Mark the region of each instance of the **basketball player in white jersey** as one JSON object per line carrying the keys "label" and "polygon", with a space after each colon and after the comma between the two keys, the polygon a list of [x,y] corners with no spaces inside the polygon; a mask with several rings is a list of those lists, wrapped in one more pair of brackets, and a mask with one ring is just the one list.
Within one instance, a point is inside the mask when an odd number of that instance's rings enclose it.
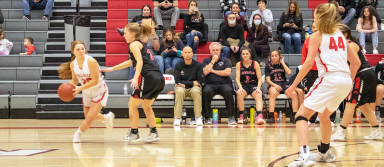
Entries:
{"label": "basketball player in white jersey", "polygon": [[[85,119],[81,124],[77,131],[75,132],[73,142],[81,142],[81,135],[91,126],[93,121],[102,121],[106,125],[107,129],[113,128],[113,122],[115,115],[111,112],[105,115],[99,114],[103,106],[106,106],[109,92],[106,84],[104,81],[104,77],[101,72],[100,68],[96,60],[90,56],[86,54],[86,50],[83,42],[79,41],[74,41],[71,45],[71,51],[74,55],[70,62],[60,65],[59,74],[60,79],[71,79],[70,83],[76,86],[74,90],[74,96],[78,94],[81,90],[83,95],[82,99]],[[79,82],[82,86],[77,86]]]}
{"label": "basketball player in white jersey", "polygon": [[[287,94],[293,93],[297,86],[309,71],[315,60],[317,65],[319,77],[313,85],[296,115],[296,131],[300,148],[299,157],[288,166],[291,167],[302,167],[313,166],[317,163],[314,161],[333,162],[336,158],[329,149],[332,130],[330,115],[337,109],[339,105],[347,96],[352,87],[352,82],[360,65],[360,61],[356,54],[352,53],[348,44],[343,34],[338,30],[340,25],[341,19],[336,6],[330,3],[318,5],[315,14],[315,23],[318,31],[312,35],[309,44],[308,55],[306,60],[293,83],[287,90]],[[318,146],[318,152],[311,155],[309,147],[309,136],[308,119],[317,111],[320,120],[321,136],[320,146]],[[351,65],[349,69],[348,60]]]}

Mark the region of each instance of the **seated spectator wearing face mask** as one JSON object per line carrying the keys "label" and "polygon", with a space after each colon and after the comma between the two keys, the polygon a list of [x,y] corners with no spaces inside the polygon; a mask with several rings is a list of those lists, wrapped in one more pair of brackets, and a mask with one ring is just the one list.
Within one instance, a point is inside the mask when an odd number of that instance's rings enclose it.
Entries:
{"label": "seated spectator wearing face mask", "polygon": [[253,18],[253,20],[252,27],[248,29],[247,40],[253,47],[255,49],[257,56],[257,61],[266,63],[266,57],[268,57],[270,53],[270,47],[268,42],[269,34],[268,29],[267,27],[263,25],[263,23],[261,15],[257,14],[255,14]]}
{"label": "seated spectator wearing face mask", "polygon": [[220,38],[221,36],[223,46],[225,46],[223,49],[223,57],[229,58],[231,52],[235,54],[236,62],[240,61],[240,49],[244,44],[245,43],[244,36],[244,30],[242,26],[237,24],[236,23],[236,16],[234,13],[230,13],[229,15],[228,13],[228,25],[225,25],[221,28],[220,33]]}

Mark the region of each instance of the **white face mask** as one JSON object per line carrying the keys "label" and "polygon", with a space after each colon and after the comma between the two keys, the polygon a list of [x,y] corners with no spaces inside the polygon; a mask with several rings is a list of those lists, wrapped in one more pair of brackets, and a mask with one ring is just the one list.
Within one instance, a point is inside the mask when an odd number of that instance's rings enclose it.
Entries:
{"label": "white face mask", "polygon": [[254,24],[258,26],[259,25],[261,24],[261,20],[254,20]]}
{"label": "white face mask", "polygon": [[235,24],[236,24],[236,20],[228,20],[228,23],[232,25]]}

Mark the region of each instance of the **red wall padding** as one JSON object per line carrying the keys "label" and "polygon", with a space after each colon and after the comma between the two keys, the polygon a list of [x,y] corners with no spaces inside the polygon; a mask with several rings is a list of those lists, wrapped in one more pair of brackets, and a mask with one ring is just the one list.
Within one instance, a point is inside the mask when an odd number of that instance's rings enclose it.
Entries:
{"label": "red wall padding", "polygon": [[116,28],[124,28],[127,24],[128,20],[126,19],[107,19],[107,30],[116,30]]}
{"label": "red wall padding", "polygon": [[128,19],[128,10],[126,9],[108,9],[107,12],[107,19]]}
{"label": "red wall padding", "polygon": [[211,43],[212,42],[208,42],[206,43],[199,43],[197,50],[197,54],[203,54],[210,53],[209,46]]}
{"label": "red wall padding", "polygon": [[128,54],[107,54],[106,57],[106,64],[104,65],[109,66],[114,66],[119,64],[127,60],[128,60]]}
{"label": "red wall padding", "polygon": [[106,53],[109,54],[107,53],[122,54],[127,54],[128,52],[128,44],[125,42],[106,42]]}
{"label": "red wall padding", "polygon": [[202,63],[202,61],[206,58],[208,58],[212,55],[208,54],[198,54],[197,57],[197,61],[201,63]]}

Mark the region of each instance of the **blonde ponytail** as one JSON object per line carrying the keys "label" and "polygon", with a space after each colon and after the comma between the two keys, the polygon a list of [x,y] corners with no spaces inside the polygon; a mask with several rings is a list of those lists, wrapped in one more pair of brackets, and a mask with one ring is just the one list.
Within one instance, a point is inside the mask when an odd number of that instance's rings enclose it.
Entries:
{"label": "blonde ponytail", "polygon": [[338,30],[341,25],[341,17],[339,13],[335,4],[333,3],[326,3],[320,5],[316,8],[316,12],[315,15],[316,15],[315,19],[316,29],[320,32],[326,34],[332,34],[336,31]]}

